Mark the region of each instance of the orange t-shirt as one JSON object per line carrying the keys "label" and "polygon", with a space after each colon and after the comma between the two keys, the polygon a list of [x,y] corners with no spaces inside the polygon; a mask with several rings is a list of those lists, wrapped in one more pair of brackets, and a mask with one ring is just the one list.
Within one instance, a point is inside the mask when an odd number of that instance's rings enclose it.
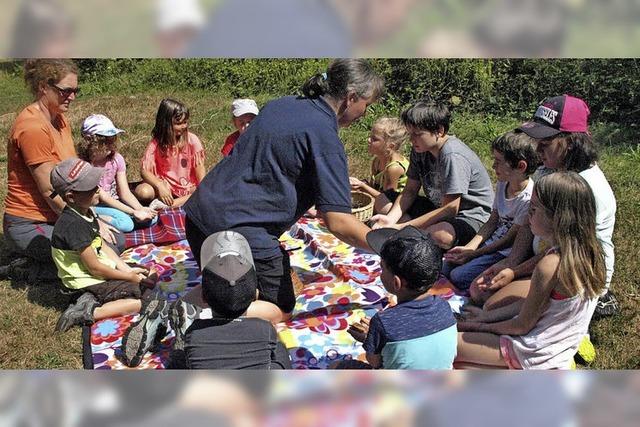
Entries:
{"label": "orange t-shirt", "polygon": [[70,125],[63,115],[59,115],[59,123],[55,127],[46,119],[41,111],[34,105],[29,105],[18,115],[10,132],[7,149],[8,163],[7,196],[5,200],[5,212],[12,215],[33,220],[52,223],[56,221],[57,215],[49,206],[40,192],[29,168],[47,162],[58,163],[63,160],[76,156]]}

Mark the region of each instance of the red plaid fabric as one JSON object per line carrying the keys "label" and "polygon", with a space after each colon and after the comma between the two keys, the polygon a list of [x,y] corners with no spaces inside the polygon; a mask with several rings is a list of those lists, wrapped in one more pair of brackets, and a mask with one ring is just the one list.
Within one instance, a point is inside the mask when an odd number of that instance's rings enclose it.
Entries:
{"label": "red plaid fabric", "polygon": [[170,208],[162,210],[158,212],[158,221],[150,227],[133,231],[125,234],[125,248],[129,248],[145,244],[153,243],[157,245],[169,244],[186,239],[185,226],[185,211],[180,207],[178,208]]}

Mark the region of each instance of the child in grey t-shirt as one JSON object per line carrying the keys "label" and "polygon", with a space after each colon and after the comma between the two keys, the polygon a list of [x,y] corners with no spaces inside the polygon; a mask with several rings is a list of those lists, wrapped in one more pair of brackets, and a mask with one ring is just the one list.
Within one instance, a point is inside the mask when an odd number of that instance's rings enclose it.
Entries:
{"label": "child in grey t-shirt", "polygon": [[[489,218],[493,202],[493,191],[489,176],[482,162],[474,152],[455,136],[447,134],[450,120],[450,113],[446,105],[437,102],[422,100],[403,112],[402,119],[409,132],[412,148],[407,185],[390,210],[386,215],[377,215],[372,218],[375,223],[374,228],[394,226],[400,228],[411,225],[428,231],[436,243],[443,248],[448,249],[454,246],[467,244]],[[421,187],[427,198],[417,196]]]}

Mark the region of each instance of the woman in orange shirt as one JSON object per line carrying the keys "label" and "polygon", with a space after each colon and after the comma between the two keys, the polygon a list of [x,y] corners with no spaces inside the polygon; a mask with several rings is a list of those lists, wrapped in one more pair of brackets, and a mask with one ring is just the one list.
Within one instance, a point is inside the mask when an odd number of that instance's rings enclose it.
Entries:
{"label": "woman in orange shirt", "polygon": [[[27,85],[36,99],[18,114],[9,135],[7,150],[8,163],[7,193],[3,223],[4,234],[12,251],[33,259],[46,268],[40,269],[29,268],[33,272],[41,270],[37,277],[44,280],[57,278],[51,255],[50,242],[54,223],[65,205],[61,197],[53,193],[49,173],[58,162],[76,156],[70,125],[65,115],[78,92],[78,67],[73,61],[65,59],[30,59],[25,62],[24,77]],[[111,235],[105,239],[113,243],[116,239]],[[12,269],[3,272],[11,276]],[[109,234],[105,228],[103,234]],[[20,258],[18,263],[25,263]]]}

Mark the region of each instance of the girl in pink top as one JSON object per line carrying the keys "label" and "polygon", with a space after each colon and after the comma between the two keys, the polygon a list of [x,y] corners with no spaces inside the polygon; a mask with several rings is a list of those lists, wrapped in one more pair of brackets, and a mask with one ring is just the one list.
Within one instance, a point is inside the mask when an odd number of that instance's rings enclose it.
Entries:
{"label": "girl in pink top", "polygon": [[155,126],[152,132],[153,139],[149,143],[143,157],[141,167],[141,174],[144,182],[136,187],[135,194],[141,201],[149,202],[156,198],[164,204],[171,207],[183,206],[205,175],[205,153],[201,142],[197,136],[188,130],[189,109],[183,104],[171,99],[163,99],[157,113]]}

